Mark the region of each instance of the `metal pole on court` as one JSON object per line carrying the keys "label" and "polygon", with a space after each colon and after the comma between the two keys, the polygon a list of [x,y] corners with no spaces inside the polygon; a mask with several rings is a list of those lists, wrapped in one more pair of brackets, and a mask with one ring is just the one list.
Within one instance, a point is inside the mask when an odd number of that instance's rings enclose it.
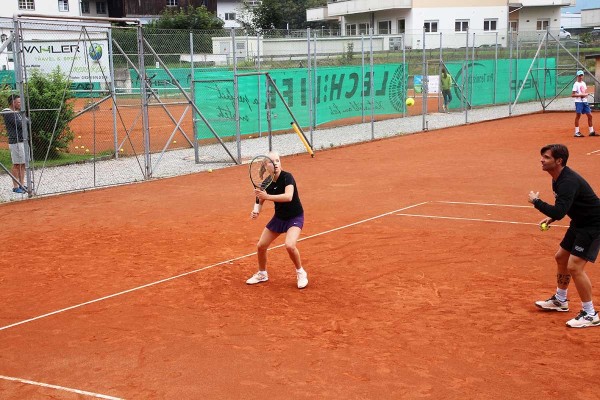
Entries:
{"label": "metal pole on court", "polygon": [[428,130],[427,125],[426,116],[427,110],[426,83],[427,79],[426,76],[427,72],[426,67],[426,31],[425,26],[423,26],[422,41],[423,45],[422,46],[422,86],[421,84],[422,90],[422,130]]}
{"label": "metal pole on court", "polygon": [[[194,49],[194,45],[193,32],[194,31],[190,30],[190,68],[191,79],[190,80],[190,92],[193,103],[196,101],[195,90],[195,82]],[[200,162],[199,157],[199,153],[198,134],[197,136],[198,128],[195,116],[195,111],[192,111],[192,132],[194,136],[193,144],[195,157],[195,162],[198,163]]]}
{"label": "metal pole on court", "polygon": [[371,110],[371,138],[373,139],[375,138],[374,131],[374,81],[373,83],[374,77],[374,64],[373,43],[373,39],[374,29],[375,28],[371,27],[370,32],[370,88]]}
{"label": "metal pole on court", "polygon": [[236,131],[237,153],[238,163],[241,163],[241,132],[240,121],[239,98],[239,88],[238,84],[239,82],[237,72],[236,36],[235,32],[235,28],[231,28],[232,49],[233,59],[233,67],[234,101],[235,117]]}
{"label": "metal pole on court", "polygon": [[311,59],[312,61],[311,42],[311,29],[307,27],[306,31],[307,41],[307,83],[308,83],[307,87],[308,91],[307,96],[308,101],[309,121],[309,130],[312,138],[313,124],[313,103],[312,96],[313,98],[312,83],[312,67]]}
{"label": "metal pole on court", "polygon": [[109,58],[108,56],[109,64],[109,69],[111,77],[110,84],[110,90],[113,103],[112,111],[113,121],[113,137],[115,153],[115,158],[119,158],[119,151],[117,125],[117,100],[116,93],[115,76],[113,56],[112,35],[112,28],[108,28],[108,44]]}
{"label": "metal pole on court", "polygon": [[145,66],[144,43],[142,26],[138,25],[137,29],[138,49],[138,54],[139,58],[138,63],[138,73],[140,77],[140,94],[142,98],[142,120],[144,140],[145,164],[145,178],[149,180],[152,176],[151,154],[150,149],[150,137],[149,126],[148,105],[147,86],[148,84]]}

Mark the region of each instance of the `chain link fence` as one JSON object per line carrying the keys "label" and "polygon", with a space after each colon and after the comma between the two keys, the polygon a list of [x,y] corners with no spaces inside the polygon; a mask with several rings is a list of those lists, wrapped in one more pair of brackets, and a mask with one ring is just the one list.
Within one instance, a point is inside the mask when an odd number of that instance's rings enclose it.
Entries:
{"label": "chain link fence", "polygon": [[[251,35],[241,30],[190,31],[160,30],[143,27],[133,20],[113,21],[63,21],[17,18],[0,20],[3,41],[0,47],[0,105],[5,109],[7,95],[18,94],[22,99],[22,110],[5,110],[2,114],[18,115],[26,135],[26,193],[18,195],[10,191],[14,182],[6,126],[0,124],[0,201],[114,185],[238,164],[274,148],[286,154],[306,151],[301,135],[313,150],[411,132],[509,116],[516,113],[571,109],[570,95],[576,69],[585,69],[588,85],[594,85],[593,62],[584,56],[596,52],[595,43],[560,39],[550,32],[409,32],[399,35],[377,35],[367,32],[346,36],[330,30],[273,30]],[[440,84],[441,69],[446,69],[452,78],[451,100],[445,110]],[[415,100],[414,106],[406,106],[408,97]],[[299,127],[298,136],[291,123]]]}

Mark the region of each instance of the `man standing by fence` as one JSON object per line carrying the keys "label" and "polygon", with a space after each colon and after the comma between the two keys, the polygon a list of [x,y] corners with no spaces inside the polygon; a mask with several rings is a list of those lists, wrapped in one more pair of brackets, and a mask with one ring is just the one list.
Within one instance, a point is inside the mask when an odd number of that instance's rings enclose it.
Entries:
{"label": "man standing by fence", "polygon": [[27,192],[24,185],[25,169],[25,153],[24,138],[22,126],[22,118],[20,113],[21,105],[21,100],[19,95],[13,94],[7,98],[9,108],[4,109],[2,112],[4,119],[4,123],[7,131],[12,163],[13,165],[11,171],[13,178],[13,192],[23,194]]}

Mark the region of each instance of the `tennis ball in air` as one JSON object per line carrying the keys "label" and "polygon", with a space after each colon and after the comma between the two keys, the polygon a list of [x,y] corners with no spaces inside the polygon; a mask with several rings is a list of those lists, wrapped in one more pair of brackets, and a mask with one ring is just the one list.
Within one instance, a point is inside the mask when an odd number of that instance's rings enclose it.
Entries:
{"label": "tennis ball in air", "polygon": [[540,223],[540,227],[541,231],[546,231],[551,227],[546,223],[542,223],[541,225]]}
{"label": "tennis ball in air", "polygon": [[407,106],[413,106],[415,102],[413,98],[407,98],[406,103]]}
{"label": "tennis ball in air", "polygon": [[173,140],[173,143],[176,144],[178,142],[175,140]]}

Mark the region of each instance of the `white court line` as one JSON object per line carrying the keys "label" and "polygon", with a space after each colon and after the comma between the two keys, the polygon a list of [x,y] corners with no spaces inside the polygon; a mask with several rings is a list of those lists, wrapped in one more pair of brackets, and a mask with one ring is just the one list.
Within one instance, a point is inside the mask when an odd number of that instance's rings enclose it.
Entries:
{"label": "white court line", "polygon": [[595,153],[600,152],[600,148],[599,150],[596,150],[588,153],[585,155],[591,155]]}
{"label": "white court line", "polygon": [[533,208],[532,204],[528,206],[526,205],[519,205],[501,204],[487,203],[465,202],[442,201],[441,201],[433,201],[436,203],[451,204],[470,205],[491,206],[503,207],[522,208]]}
{"label": "white court line", "polygon": [[[0,330],[1,331],[54,315],[95,303],[146,288],[200,272],[211,268],[256,255],[258,253],[254,252],[248,254],[200,268],[174,276],[153,282],[133,288],[85,302],[61,309],[1,327]],[[333,232],[386,216],[428,203],[429,202],[423,202],[382,214],[353,223],[319,233],[299,239],[301,241],[309,239]],[[285,244],[281,244],[268,249],[271,250],[285,246]]]}
{"label": "white court line", "polygon": [[[522,222],[501,220],[485,219],[470,218],[458,217],[438,216],[430,215],[412,214],[398,213],[397,216],[403,216],[416,217],[436,219],[463,220],[468,221],[483,222],[504,223],[508,224],[523,225],[532,225],[539,226],[539,223]],[[555,227],[559,227],[568,228],[568,226],[552,224],[551,226]]]}
{"label": "white court line", "polygon": [[18,378],[11,377],[0,375],[0,379],[22,383],[31,385],[44,387],[69,392],[76,393],[82,395],[103,399],[114,400],[124,400],[121,398],[115,397],[86,391],[59,386]]}

